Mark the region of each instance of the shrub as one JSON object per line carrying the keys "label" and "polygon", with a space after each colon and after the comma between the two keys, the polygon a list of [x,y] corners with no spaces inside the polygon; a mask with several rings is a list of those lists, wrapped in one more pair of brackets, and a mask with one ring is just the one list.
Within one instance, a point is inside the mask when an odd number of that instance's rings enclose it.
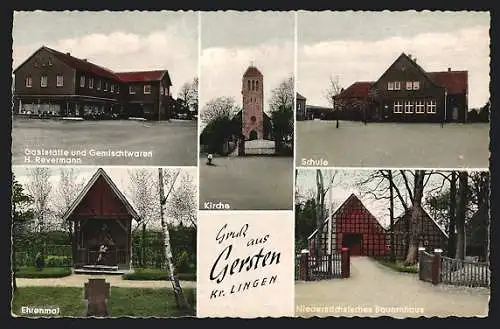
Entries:
{"label": "shrub", "polygon": [[181,250],[177,255],[176,259],[175,260],[175,266],[178,272],[184,272],[188,271],[189,265],[189,255],[186,250]]}
{"label": "shrub", "polygon": [[[147,268],[136,268],[133,273],[129,273],[122,276],[124,280],[137,280],[168,281],[169,279],[168,273],[166,270]],[[179,280],[184,281],[196,281],[196,273],[178,273],[177,276]]]}
{"label": "shrub", "polygon": [[71,268],[65,267],[56,267],[39,269],[35,267],[22,267],[17,269],[15,274],[17,278],[57,278],[64,277],[68,276],[72,274]]}
{"label": "shrub", "polygon": [[44,257],[43,257],[41,252],[39,252],[36,254],[35,261],[35,265],[37,269],[37,270],[41,271],[45,266],[45,262]]}
{"label": "shrub", "polygon": [[71,267],[72,265],[72,258],[67,256],[60,256],[50,255],[45,258],[45,261],[46,267]]}

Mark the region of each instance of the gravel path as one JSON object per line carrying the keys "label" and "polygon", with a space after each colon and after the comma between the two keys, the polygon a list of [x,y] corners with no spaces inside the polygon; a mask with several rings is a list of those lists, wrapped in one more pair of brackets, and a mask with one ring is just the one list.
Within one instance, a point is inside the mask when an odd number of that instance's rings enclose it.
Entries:
{"label": "gravel path", "polygon": [[471,288],[442,285],[435,286],[419,280],[416,274],[400,273],[386,267],[367,257],[352,257],[351,262],[351,277],[347,279],[337,279],[312,282],[297,282],[295,286],[296,315],[303,317],[317,316],[321,317],[330,316],[361,316],[368,317],[389,316],[399,318],[424,316],[429,317],[435,316],[439,317],[456,316],[462,317],[479,316],[483,317],[487,316],[490,290],[482,288]]}
{"label": "gravel path", "polygon": [[[74,274],[69,276],[61,278],[36,279],[18,278],[16,281],[18,287],[41,286],[45,286],[49,287],[53,286],[68,287],[83,287],[85,282],[86,282],[91,278],[105,278],[107,282],[109,282],[112,287],[141,288],[171,288],[171,283],[167,281],[147,281],[127,280],[123,280],[121,276],[115,275],[92,275]],[[180,283],[182,288],[196,288],[196,282],[192,281],[181,281]]]}
{"label": "gravel path", "polygon": [[[336,121],[309,121],[297,121],[296,128],[296,158],[297,166],[305,166],[301,161],[311,159],[315,161],[326,160],[329,167],[400,167],[449,168],[461,167],[472,168],[487,168],[489,163],[489,124],[485,123],[463,124],[450,123],[441,128],[440,124],[380,123],[369,123],[365,126],[360,122],[353,122],[341,121],[338,130],[335,126]],[[313,164],[318,167],[322,164]]]}

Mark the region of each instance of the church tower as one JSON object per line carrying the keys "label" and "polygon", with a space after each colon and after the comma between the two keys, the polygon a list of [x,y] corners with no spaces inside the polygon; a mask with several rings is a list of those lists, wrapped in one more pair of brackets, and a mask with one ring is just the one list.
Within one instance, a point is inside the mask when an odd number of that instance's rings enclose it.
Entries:
{"label": "church tower", "polygon": [[242,95],[243,99],[242,120],[242,133],[245,137],[245,140],[263,139],[264,111],[263,74],[254,66],[252,65],[248,67],[243,76],[242,83]]}

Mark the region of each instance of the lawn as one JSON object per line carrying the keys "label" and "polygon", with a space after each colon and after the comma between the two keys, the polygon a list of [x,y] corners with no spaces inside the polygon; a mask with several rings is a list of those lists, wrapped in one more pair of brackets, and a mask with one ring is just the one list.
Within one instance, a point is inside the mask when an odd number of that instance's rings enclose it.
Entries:
{"label": "lawn", "polygon": [[[168,273],[164,270],[149,268],[135,268],[133,273],[128,273],[123,275],[123,280],[145,280],[164,281],[169,280]],[[196,273],[178,273],[177,278],[181,281],[196,281]]]}
{"label": "lawn", "polygon": [[293,210],[293,157],[253,156],[243,157],[231,156],[229,157],[216,157],[213,161],[214,166],[207,166],[205,157],[200,159],[200,210],[207,210],[204,202],[211,202],[216,203],[220,202],[228,204],[231,210]]}
{"label": "lawn", "polygon": [[19,278],[59,278],[68,276],[72,274],[71,268],[67,267],[47,267],[40,270],[34,267],[21,267],[16,270],[16,277]]}
{"label": "lawn", "polygon": [[297,166],[305,166],[303,160],[314,160],[313,165],[318,166],[325,165],[324,161],[328,162],[327,167],[362,167],[457,168],[487,168],[489,164],[489,124],[485,123],[463,124],[450,123],[441,128],[440,124],[424,123],[369,123],[365,126],[360,122],[341,121],[338,130],[335,126],[337,121],[317,121],[310,120],[296,122],[296,160]]}
{"label": "lawn", "polygon": [[[25,159],[25,150],[28,148],[32,150],[47,149],[61,149],[69,151],[87,151],[86,156],[81,155],[71,157],[82,159],[80,165],[151,165],[174,166],[197,166],[197,147],[198,141],[196,121],[176,122],[163,121],[159,122],[124,120],[98,121],[77,121],[29,119],[15,118],[13,122],[12,135],[12,150],[13,164],[28,164]],[[88,155],[91,149],[103,151],[112,150],[120,150],[148,152],[152,152],[152,157],[97,157]],[[36,164],[35,156],[31,156],[29,164]]]}
{"label": "lawn", "polygon": [[404,265],[404,261],[393,261],[382,259],[378,261],[383,265],[392,269],[398,272],[411,273],[418,273],[419,271],[418,266],[417,264],[408,266]]}
{"label": "lawn", "polygon": [[[132,288],[111,287],[109,302],[109,310],[112,317],[131,316],[139,316],[146,317],[150,316],[163,317],[196,316],[196,289],[183,289],[184,292],[193,310],[188,311],[176,309],[175,297],[172,289]],[[14,293],[14,297],[12,303],[12,310],[14,314],[22,316],[21,311],[21,306],[30,306],[34,307],[51,306],[59,307],[61,313],[57,316],[83,316],[85,309],[85,302],[83,299],[83,292],[82,288],[72,287],[20,287]]]}

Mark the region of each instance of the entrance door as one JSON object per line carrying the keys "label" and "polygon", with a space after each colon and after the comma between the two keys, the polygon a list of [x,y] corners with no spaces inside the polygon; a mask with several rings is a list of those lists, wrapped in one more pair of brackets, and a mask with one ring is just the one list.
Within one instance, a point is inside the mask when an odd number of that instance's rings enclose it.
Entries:
{"label": "entrance door", "polygon": [[249,135],[249,139],[252,140],[256,140],[258,137],[257,132],[254,130],[252,130]]}
{"label": "entrance door", "polygon": [[453,121],[458,121],[458,109],[457,107],[453,107],[452,115]]}
{"label": "entrance door", "polygon": [[351,257],[352,256],[361,256],[362,254],[362,235],[360,234],[344,234],[342,244],[343,247],[345,247],[349,248]]}

